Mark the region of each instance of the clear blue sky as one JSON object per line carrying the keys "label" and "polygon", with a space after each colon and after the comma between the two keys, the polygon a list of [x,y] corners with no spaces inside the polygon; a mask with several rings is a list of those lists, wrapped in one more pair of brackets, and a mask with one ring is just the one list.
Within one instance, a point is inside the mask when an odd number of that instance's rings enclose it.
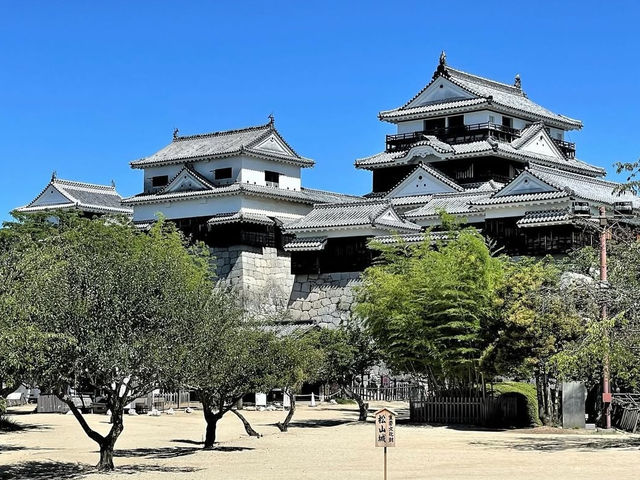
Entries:
{"label": "clear blue sky", "polygon": [[633,161],[640,155],[638,74],[640,69],[639,6],[632,2],[430,2],[299,2],[201,1],[18,2],[0,1],[0,160],[4,168],[0,180],[0,220],[8,219],[8,211],[31,200],[46,185],[54,169],[60,177],[107,184],[114,178],[121,195],[135,194],[141,190],[141,172],[129,169],[128,162],[152,153],[170,142],[174,126],[187,135],[264,123],[273,111],[278,129],[299,153],[316,160],[316,166],[303,172],[305,186],[359,194],[370,190],[370,173],[354,170],[353,159],[383,150],[385,133],[393,133],[393,125],[378,122],[377,111],[401,105],[429,81],[441,50],[446,49],[449,65],[508,83],[520,72],[523,88],[533,100],[559,113],[583,120],[584,130],[570,133],[580,159],[609,168],[614,161]]}

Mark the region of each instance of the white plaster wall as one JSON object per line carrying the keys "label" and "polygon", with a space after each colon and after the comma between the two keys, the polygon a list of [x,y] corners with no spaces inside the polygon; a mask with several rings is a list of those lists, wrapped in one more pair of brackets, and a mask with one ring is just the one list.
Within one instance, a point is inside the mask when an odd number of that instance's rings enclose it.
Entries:
{"label": "white plaster wall", "polygon": [[301,186],[300,171],[300,167],[284,163],[270,161],[248,157],[241,157],[242,167],[239,180],[242,183],[249,183],[259,185],[266,185],[264,172],[267,170],[280,173],[279,188],[293,190],[300,190]]}
{"label": "white plaster wall", "polygon": [[488,219],[512,217],[523,217],[527,212],[551,210],[569,208],[571,203],[570,201],[563,201],[561,202],[557,202],[534,205],[522,205],[487,209],[485,212],[485,218]]}
{"label": "white plaster wall", "polygon": [[34,202],[34,206],[70,203],[70,200],[59,192],[56,188],[51,185],[49,185],[42,195]]}
{"label": "white plaster wall", "polygon": [[390,194],[390,198],[394,198],[418,195],[450,192],[455,191],[450,186],[446,185],[423,170],[420,169],[415,172],[398,187]]}
{"label": "white plaster wall", "polygon": [[551,145],[551,141],[547,139],[546,135],[542,132],[541,132],[525,145],[521,147],[521,150],[524,150],[553,157],[557,156],[554,146]]}
{"label": "white plaster wall", "polygon": [[173,219],[204,216],[211,216],[221,213],[237,212],[242,209],[258,213],[264,213],[268,215],[276,215],[280,213],[287,215],[305,215],[311,210],[312,205],[290,202],[247,195],[229,195],[231,196],[206,197],[187,199],[176,199],[159,203],[134,205],[134,221],[143,221],[155,219],[159,211],[169,219]]}
{"label": "white plaster wall", "polygon": [[169,165],[154,167],[145,168],[144,170],[143,191],[147,193],[152,192],[152,177],[158,176],[167,175],[169,181],[176,176],[179,171],[184,167],[181,163],[176,165]]}
{"label": "white plaster wall", "polygon": [[493,115],[495,119],[494,123],[501,123],[501,117],[494,113],[484,110],[480,111],[470,112],[464,114],[464,121],[465,125],[468,125],[480,123],[485,123],[489,121],[489,115]]}
{"label": "white plaster wall", "polygon": [[419,95],[416,99],[411,102],[410,107],[417,106],[430,102],[455,98],[473,98],[474,96],[451,82],[440,76],[430,87]]}
{"label": "white plaster wall", "polygon": [[397,124],[397,133],[400,134],[422,131],[424,124],[423,120],[413,120],[409,121],[401,122]]}

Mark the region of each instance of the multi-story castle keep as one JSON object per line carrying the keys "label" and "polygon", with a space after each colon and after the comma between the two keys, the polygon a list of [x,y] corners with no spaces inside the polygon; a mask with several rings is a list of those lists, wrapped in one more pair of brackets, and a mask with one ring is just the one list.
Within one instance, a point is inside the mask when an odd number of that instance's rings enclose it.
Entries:
{"label": "multi-story castle keep", "polygon": [[[574,221],[577,216],[596,215],[600,206],[630,215],[640,213],[640,199],[630,194],[615,194],[617,184],[604,180],[605,170],[576,159],[576,145],[565,140],[565,132],[582,128],[581,122],[550,111],[530,100],[522,89],[519,75],[511,86],[448,67],[444,52],[430,82],[403,106],[379,113],[379,119],[397,125],[397,133],[386,137],[384,152],[355,161],[356,168],[373,171],[372,192],[362,197],[304,188],[301,184],[301,169],[312,167],[315,162],[299,155],[276,129],[272,118],[262,126],[190,136],[174,135],[171,143],[152,155],[132,162],[131,167],[144,170],[143,193],[121,200],[120,209],[133,211],[133,221],[142,227],[154,221],[159,211],[188,234],[207,242],[216,258],[218,277],[239,287],[252,307],[267,312],[286,309],[293,320],[304,322],[333,323],[348,316],[353,302],[352,288],[373,257],[367,243],[373,236],[388,242],[393,234],[402,234],[407,241],[420,241],[426,228],[438,228],[440,211],[445,211],[478,228],[512,254],[558,254],[592,241],[592,232]],[[53,181],[25,210],[84,207],[81,202],[46,203],[48,189],[57,189]]]}

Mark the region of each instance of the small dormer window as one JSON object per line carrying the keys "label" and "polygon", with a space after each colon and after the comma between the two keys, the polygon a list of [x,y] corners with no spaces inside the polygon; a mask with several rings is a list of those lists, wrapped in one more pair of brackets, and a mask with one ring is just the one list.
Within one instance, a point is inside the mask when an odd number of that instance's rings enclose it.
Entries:
{"label": "small dormer window", "polygon": [[152,187],[159,187],[166,186],[168,183],[168,175],[163,175],[159,176],[156,176],[152,177]]}
{"label": "small dormer window", "polygon": [[277,172],[269,171],[265,171],[265,182],[267,186],[276,187],[280,186],[279,185],[279,175],[281,175]]}

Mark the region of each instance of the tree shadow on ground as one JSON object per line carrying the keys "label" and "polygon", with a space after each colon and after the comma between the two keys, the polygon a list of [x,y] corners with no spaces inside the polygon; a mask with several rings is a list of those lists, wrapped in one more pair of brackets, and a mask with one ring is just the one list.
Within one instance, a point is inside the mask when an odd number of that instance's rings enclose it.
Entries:
{"label": "tree shadow on ground", "polygon": [[27,447],[15,445],[1,445],[0,443],[0,453],[12,451],[24,450]]}
{"label": "tree shadow on ground", "polygon": [[472,442],[469,444],[493,448],[498,447],[511,449],[521,451],[542,451],[553,452],[571,450],[586,452],[597,450],[622,449],[640,449],[640,437],[606,438],[582,438],[575,436],[568,438],[564,436],[560,438],[542,438],[537,437],[531,437],[519,438],[518,442],[498,441],[484,441]]}
{"label": "tree shadow on ground", "polygon": [[202,450],[201,448],[193,447],[162,447],[160,448],[148,448],[126,449],[123,450],[119,449],[114,452],[114,457],[148,457],[158,459],[167,459],[191,455],[198,451]]}
{"label": "tree shadow on ground", "polygon": [[81,478],[95,469],[95,467],[76,463],[43,461],[29,461],[10,465],[0,466],[0,479],[5,480],[41,480],[48,479],[67,480]]}
{"label": "tree shadow on ground", "polygon": [[[22,463],[4,466],[0,466],[0,480],[48,480],[52,479],[61,480],[71,480],[83,478],[87,475],[96,472],[96,467],[84,464],[67,462],[37,461],[29,461]],[[133,475],[147,472],[170,473],[192,473],[201,469],[190,467],[174,467],[158,465],[146,465],[139,464],[135,465],[116,465],[115,473],[122,474],[129,474]]]}
{"label": "tree shadow on ground", "polygon": [[202,441],[198,441],[187,439],[171,439],[173,440],[169,440],[173,443],[183,443],[195,445],[202,445],[205,443]]}
{"label": "tree shadow on ground", "polygon": [[[213,449],[196,448],[191,448],[192,452],[203,451],[209,451],[232,452],[250,450],[255,450],[251,447],[229,446],[217,445]],[[200,441],[196,441],[187,439],[172,439],[171,442],[176,443],[185,443],[195,445],[204,445],[204,442]],[[189,449],[188,447],[174,447],[179,448]]]}
{"label": "tree shadow on ground", "polygon": [[13,421],[13,419],[6,417],[2,417],[0,420],[0,435],[4,433],[12,433],[30,430],[37,430],[50,429],[52,426],[41,424],[43,425],[36,425],[24,424]]}
{"label": "tree shadow on ground", "polygon": [[361,422],[354,421],[349,419],[337,420],[331,419],[326,420],[313,420],[295,421],[290,423],[288,427],[295,428],[311,428],[332,427],[347,424],[356,424]]}

